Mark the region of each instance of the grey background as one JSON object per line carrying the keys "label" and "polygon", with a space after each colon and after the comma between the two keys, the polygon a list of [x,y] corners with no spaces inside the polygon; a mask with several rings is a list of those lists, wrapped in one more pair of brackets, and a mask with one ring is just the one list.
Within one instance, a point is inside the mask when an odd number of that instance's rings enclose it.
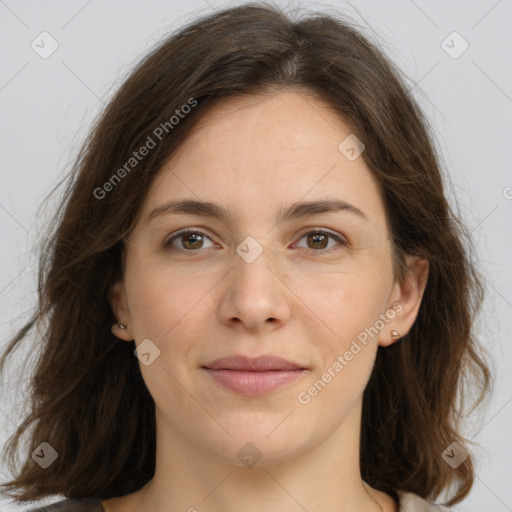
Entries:
{"label": "grey background", "polygon": [[[481,336],[494,361],[496,376],[494,392],[481,416],[473,416],[464,427],[465,435],[481,446],[475,448],[477,479],[470,495],[455,511],[512,511],[512,452],[510,436],[512,421],[512,376],[508,370],[512,363],[512,274],[510,269],[512,202],[511,142],[512,126],[512,0],[450,1],[403,0],[371,1],[356,0],[349,2],[278,2],[292,7],[303,6],[310,10],[338,9],[360,24],[365,34],[376,40],[409,78],[415,95],[433,126],[449,177],[448,194],[471,229],[481,266],[486,274],[487,300],[479,325]],[[242,3],[216,0],[76,1],[46,1],[0,0],[0,207],[1,265],[0,269],[1,349],[21,324],[35,301],[36,260],[33,248],[45,223],[51,220],[52,201],[44,210],[38,210],[42,200],[67,170],[93,120],[138,59],[163,36],[197,16],[225,6]],[[17,422],[23,406],[27,373],[3,375],[4,386],[0,398],[0,450]],[[30,45],[45,30],[58,42],[58,49],[46,59],[41,58]],[[470,46],[454,59],[444,49],[457,53],[463,48],[458,36],[446,38],[456,30]],[[0,511],[22,510],[0,501]],[[16,358],[16,362],[31,358],[27,351]],[[0,479],[8,478],[5,469],[0,466]]]}

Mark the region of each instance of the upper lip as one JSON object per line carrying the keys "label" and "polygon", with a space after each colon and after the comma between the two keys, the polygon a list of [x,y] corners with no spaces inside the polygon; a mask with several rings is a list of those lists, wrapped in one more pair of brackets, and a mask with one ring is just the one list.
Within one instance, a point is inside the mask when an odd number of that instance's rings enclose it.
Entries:
{"label": "upper lip", "polygon": [[299,370],[306,369],[300,365],[276,356],[270,356],[250,357],[239,355],[222,357],[203,366],[206,368],[216,370],[260,371],[266,371],[279,370],[284,371]]}

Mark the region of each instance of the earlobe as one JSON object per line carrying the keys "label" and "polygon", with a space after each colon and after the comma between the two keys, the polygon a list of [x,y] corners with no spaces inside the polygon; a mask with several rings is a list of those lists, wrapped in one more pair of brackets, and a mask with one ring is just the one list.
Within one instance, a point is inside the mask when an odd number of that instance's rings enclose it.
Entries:
{"label": "earlobe", "polygon": [[111,331],[115,336],[124,341],[132,341],[134,338],[131,329],[130,317],[126,299],[126,295],[123,283],[120,281],[114,284],[111,290],[109,298],[112,310],[118,321],[111,326]]}
{"label": "earlobe", "polygon": [[111,332],[118,338],[124,341],[133,341],[134,337],[131,335],[131,331],[127,328],[129,327],[119,323],[114,323],[111,328]]}
{"label": "earlobe", "polygon": [[393,304],[399,304],[400,308],[399,312],[395,307],[396,314],[394,318],[389,324],[389,329],[382,331],[379,337],[379,345],[384,346],[389,346],[399,339],[404,337],[410,330],[416,319],[427,283],[428,278],[429,264],[428,260],[417,257],[413,257],[409,256],[406,260],[408,270],[401,282],[396,283],[393,291],[392,298]]}

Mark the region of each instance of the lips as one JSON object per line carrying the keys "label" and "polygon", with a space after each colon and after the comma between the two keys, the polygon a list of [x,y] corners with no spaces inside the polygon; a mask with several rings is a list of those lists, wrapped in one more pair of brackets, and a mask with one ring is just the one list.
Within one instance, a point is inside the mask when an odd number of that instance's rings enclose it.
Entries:
{"label": "lips", "polygon": [[219,359],[205,365],[206,368],[214,370],[227,370],[250,371],[289,371],[306,369],[297,364],[275,356],[262,356],[254,358],[243,356],[227,356]]}
{"label": "lips", "polygon": [[287,385],[299,379],[308,370],[299,364],[274,356],[264,356],[253,358],[242,356],[229,356],[214,361],[203,366],[203,370],[210,375],[217,384],[237,394],[252,397],[270,393]]}

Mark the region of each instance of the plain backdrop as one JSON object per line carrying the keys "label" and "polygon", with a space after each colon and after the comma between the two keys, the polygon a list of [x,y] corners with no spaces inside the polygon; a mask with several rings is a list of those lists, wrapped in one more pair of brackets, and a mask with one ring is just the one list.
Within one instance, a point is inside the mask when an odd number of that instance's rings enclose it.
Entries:
{"label": "plain backdrop", "polygon": [[[480,337],[494,359],[495,389],[483,414],[466,423],[465,434],[480,446],[475,448],[477,479],[469,497],[453,509],[466,512],[512,511],[512,450],[510,436],[512,421],[512,343],[512,273],[510,267],[512,251],[512,65],[512,0],[450,1],[403,0],[387,1],[355,0],[351,2],[275,2],[282,6],[303,6],[310,11],[336,9],[357,22],[365,34],[374,40],[408,77],[411,89],[432,124],[450,182],[447,193],[471,230],[475,244],[474,248],[486,277],[487,298],[479,326]],[[44,197],[66,173],[93,120],[140,57],[167,34],[197,16],[240,3],[217,0],[147,0],[143,2],[114,0],[46,1],[0,0],[0,208],[1,264],[0,269],[1,349],[28,315],[36,297],[36,261],[34,247],[42,230],[51,217],[51,204],[43,211],[38,210]],[[0,404],[0,450],[20,418],[26,390],[22,387],[28,375],[13,369],[5,375]],[[0,511],[23,510],[0,500]],[[31,354],[22,352],[15,361],[29,359]],[[6,469],[0,466],[0,480],[8,477]],[[48,57],[53,45],[59,47]]]}

